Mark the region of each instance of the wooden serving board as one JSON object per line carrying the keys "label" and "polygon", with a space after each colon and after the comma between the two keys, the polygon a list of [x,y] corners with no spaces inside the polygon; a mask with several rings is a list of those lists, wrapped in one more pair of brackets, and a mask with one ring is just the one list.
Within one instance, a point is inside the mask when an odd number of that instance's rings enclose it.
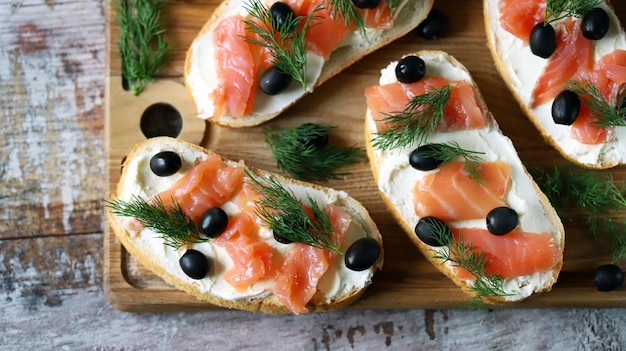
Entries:
{"label": "wooden serving board", "polygon": [[[195,118],[194,108],[183,87],[182,76],[186,49],[219,2],[216,0],[199,1],[168,1],[165,10],[165,26],[169,41],[176,44],[177,50],[159,78],[137,97],[122,88],[119,52],[116,45],[119,32],[110,0],[107,9],[106,144],[110,191],[114,191],[123,158],[135,144],[145,138],[140,130],[141,116],[148,107],[157,103],[169,103],[182,114],[183,126],[180,138],[201,144],[232,160],[243,159],[248,165],[271,171],[279,172],[262,135],[261,127],[276,128],[294,127],[306,122],[338,126],[331,133],[331,143],[364,146],[364,118],[365,109],[364,88],[377,83],[380,69],[407,53],[427,49],[437,49],[447,51],[463,63],[471,72],[503,132],[512,139],[522,160],[531,166],[548,167],[564,159],[544,141],[537,131],[525,117],[497,73],[487,47],[480,0],[437,0],[434,7],[444,12],[450,19],[449,29],[444,37],[428,42],[415,33],[411,33],[361,60],[308,95],[278,118],[262,126],[244,129],[231,129],[215,126]],[[425,260],[394,220],[381,201],[368,164],[363,163],[345,168],[350,174],[343,179],[321,183],[325,185],[347,191],[369,210],[384,237],[385,261],[383,269],[375,275],[373,283],[360,301],[351,307],[357,309],[466,308],[468,297]],[[626,287],[607,293],[597,292],[592,280],[592,271],[600,265],[610,262],[610,247],[606,242],[593,239],[587,230],[582,215],[565,221],[566,232],[565,264],[558,281],[550,292],[513,306],[525,308],[572,307],[626,307]],[[104,287],[110,303],[121,310],[136,311],[192,310],[215,308],[168,285],[140,265],[128,254],[109,230],[105,227],[104,244]],[[619,182],[626,180],[626,170],[622,167],[608,171]],[[626,21],[626,4],[618,1],[614,4],[622,21]]]}

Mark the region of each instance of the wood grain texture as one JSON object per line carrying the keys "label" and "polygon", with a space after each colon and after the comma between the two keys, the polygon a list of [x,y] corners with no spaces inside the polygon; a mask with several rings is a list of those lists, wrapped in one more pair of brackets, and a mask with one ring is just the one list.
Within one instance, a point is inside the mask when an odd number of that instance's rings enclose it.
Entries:
{"label": "wood grain texture", "polygon": [[[106,300],[102,285],[104,256],[102,199],[107,191],[104,126],[105,59],[107,55],[105,33],[105,0],[0,0],[0,114],[3,124],[0,135],[0,350],[103,350],[111,351],[204,349],[215,350],[501,350],[626,350],[626,309],[512,309],[474,311],[458,309],[353,310],[302,316],[273,316],[232,311],[213,311],[170,313],[128,313],[117,310]],[[491,107],[498,104],[501,110],[512,109],[512,100],[505,90],[488,99]],[[168,6],[188,5],[200,10],[213,0],[170,0]],[[482,82],[500,84],[486,60],[483,64]],[[411,269],[398,260],[385,267],[403,274]],[[414,37],[405,44],[407,49],[422,45],[439,47],[442,42],[421,43]],[[596,262],[579,260],[569,269],[576,271]],[[409,242],[400,235],[391,234],[398,246]],[[458,36],[463,27],[462,23],[453,24],[453,34]],[[592,249],[579,248],[573,256],[588,254]],[[146,283],[136,280],[132,284],[153,284],[148,275]],[[463,11],[462,0],[451,2]],[[350,70],[347,76],[360,75],[359,70]],[[625,14],[626,4],[615,2]],[[392,232],[394,226],[384,226],[383,231]],[[375,194],[363,194],[364,199],[375,198]],[[352,180],[366,181],[366,174]],[[412,294],[407,288],[396,294]],[[273,166],[271,161],[257,160],[262,163]],[[581,272],[580,282],[589,277]],[[399,252],[406,256],[408,247]]]}
{"label": "wood grain texture", "polygon": [[[117,50],[110,46],[108,80],[116,83],[107,86],[107,112],[110,189],[114,187],[119,177],[119,162],[132,146],[144,138],[137,128],[137,119],[143,109],[133,105],[133,101],[166,102],[182,110],[185,124],[193,124],[180,137],[186,140],[203,140],[203,145],[230,159],[244,160],[248,165],[280,173],[264,140],[261,127],[276,129],[295,126],[308,122],[338,126],[331,135],[332,143],[365,146],[363,119],[366,107],[363,92],[366,86],[377,84],[380,69],[407,53],[425,49],[439,49],[451,53],[469,69],[503,132],[512,139],[523,161],[532,166],[545,167],[562,161],[560,155],[541,139],[540,135],[523,115],[494,68],[486,43],[480,3],[470,1],[446,1],[435,5],[452,19],[447,36],[434,41],[423,40],[415,33],[411,33],[363,59],[326,83],[275,119],[259,127],[234,129],[198,122],[189,105],[189,97],[182,94],[174,98],[170,91],[184,91],[177,66],[183,63],[185,45],[181,46],[163,76],[136,99],[120,88]],[[352,309],[466,308],[468,297],[421,256],[388,212],[380,198],[368,164],[364,163],[345,168],[350,174],[343,178],[322,183],[327,186],[347,191],[367,208],[383,234],[386,255],[384,269],[374,277],[374,282],[359,302]],[[605,294],[596,292],[591,277],[594,268],[610,261],[610,248],[605,242],[593,240],[587,232],[584,221],[574,220],[566,223],[566,247],[564,268],[552,292],[513,306],[521,308],[544,307],[626,307],[626,290]],[[148,311],[213,308],[168,286],[129,256],[113,235],[105,235],[105,290],[112,304],[124,310]],[[215,3],[210,1],[203,3],[204,9],[177,2],[166,8],[169,23],[177,23],[176,16],[185,16],[185,27],[166,27],[167,33],[178,42],[188,45],[196,34],[191,28],[200,29]],[[624,181],[626,172],[621,168],[610,171],[617,181]],[[109,42],[116,42],[116,28],[111,26]],[[162,89],[161,84],[168,84],[172,88]]]}

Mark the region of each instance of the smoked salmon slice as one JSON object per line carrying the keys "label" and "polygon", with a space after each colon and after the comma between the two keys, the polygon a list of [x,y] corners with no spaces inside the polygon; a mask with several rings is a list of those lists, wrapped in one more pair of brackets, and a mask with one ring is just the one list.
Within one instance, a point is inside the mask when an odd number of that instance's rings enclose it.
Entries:
{"label": "smoked salmon slice", "polygon": [[373,9],[368,9],[362,12],[366,27],[372,28],[383,29],[390,29],[393,25],[394,17],[391,12],[391,10],[388,5],[387,1],[380,1],[377,7]]}
{"label": "smoked salmon slice", "polygon": [[[532,274],[536,272],[543,272],[551,270],[564,258],[553,236],[548,233],[531,233],[515,230],[504,235],[499,236],[491,234],[487,229],[477,228],[450,228],[456,241],[462,239],[466,245],[471,245],[477,251],[482,249],[490,263],[486,267],[486,273],[496,275],[505,279]],[[456,266],[455,270],[461,279],[473,279],[472,275],[464,269]]]}
{"label": "smoked salmon slice", "polygon": [[406,84],[396,82],[388,84],[370,86],[365,89],[366,104],[370,111],[374,114],[374,118],[377,122],[377,131],[389,129],[383,120],[389,115],[397,114],[405,109],[410,100],[414,97],[443,87],[449,83],[452,87],[449,100],[446,105],[444,113],[445,117],[437,130],[441,131],[462,130],[466,129],[483,128],[486,124],[485,114],[477,104],[473,88],[466,81],[458,81],[450,82],[438,77],[426,77],[417,82]]}
{"label": "smoked salmon slice", "polygon": [[[318,282],[328,269],[338,254],[333,251],[329,251],[298,243],[294,243],[292,248],[287,253],[282,265],[275,270],[273,288],[273,292],[280,302],[296,314],[307,312],[306,305],[313,297],[317,291]],[[336,237],[338,246],[340,246],[351,222],[351,217],[336,206],[327,205],[326,210],[329,214]]]}
{"label": "smoked salmon slice", "polygon": [[239,117],[249,114],[253,107],[256,87],[256,73],[257,69],[255,57],[250,44],[246,38],[246,27],[241,16],[232,16],[221,21],[214,30],[214,43],[216,50],[216,58],[219,78],[218,87],[213,93],[215,111],[214,115],[219,116],[226,113],[234,117]]}
{"label": "smoked salmon slice", "polygon": [[195,166],[172,186],[171,188],[158,194],[165,205],[170,204],[174,200],[178,202],[183,210],[193,221],[197,223],[204,212],[211,208],[220,206],[231,198],[238,192],[243,181],[243,164],[238,164],[235,166],[229,166],[223,163],[219,156],[212,155]]}
{"label": "smoked salmon slice", "polygon": [[570,132],[571,137],[584,144],[597,144],[605,142],[609,134],[608,129],[595,126],[594,123],[598,120],[592,115],[588,106],[581,101],[579,115],[572,125]]}
{"label": "smoked salmon slice", "polygon": [[546,4],[545,0],[502,0],[498,3],[498,7],[501,14],[500,23],[503,29],[512,34],[526,43],[528,43],[532,29],[536,24],[544,21]]}
{"label": "smoked salmon slice", "polygon": [[417,181],[413,189],[413,198],[415,213],[420,217],[433,216],[444,221],[451,220],[466,220],[484,218],[489,211],[497,207],[506,205],[506,197],[510,184],[510,170],[508,164],[501,162],[482,162],[479,173],[483,180],[480,184],[469,177],[463,168],[465,162],[453,162],[442,166],[434,173],[426,175]]}
{"label": "smoked salmon slice", "polygon": [[558,27],[556,50],[549,59],[548,63],[535,85],[532,94],[530,107],[535,107],[552,100],[563,90],[566,82],[581,75],[591,72],[593,68],[593,49],[592,42],[583,36],[581,28],[580,21],[569,19],[565,19]]}

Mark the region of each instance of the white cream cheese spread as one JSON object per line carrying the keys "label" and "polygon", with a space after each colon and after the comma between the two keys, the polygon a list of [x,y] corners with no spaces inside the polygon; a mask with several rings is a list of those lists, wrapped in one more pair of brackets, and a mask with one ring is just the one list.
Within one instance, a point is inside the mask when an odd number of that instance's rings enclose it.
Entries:
{"label": "white cream cheese spread", "polygon": [[[428,138],[426,143],[456,141],[461,148],[485,153],[480,157],[484,162],[503,161],[510,165],[511,183],[506,199],[507,205],[518,213],[520,229],[530,233],[552,233],[557,243],[561,241],[564,233],[554,226],[547,216],[537,196],[533,181],[527,174],[510,139],[499,132],[499,127],[495,121],[483,128],[477,129],[435,133]],[[409,155],[418,146],[410,146],[383,151],[374,149],[378,166],[378,187],[399,212],[410,228],[414,228],[419,219],[415,212],[412,196],[407,196],[416,182],[427,173],[433,173],[439,170],[421,171],[412,168],[409,162]],[[505,280],[505,290],[513,295],[506,298],[510,300],[518,300],[529,296],[534,292],[552,284],[554,279],[553,272],[549,271]],[[449,81],[458,81],[463,80],[473,86],[469,73],[462,68],[451,65],[444,56],[437,54],[419,56],[426,62],[426,76],[441,77]],[[379,84],[383,85],[396,82],[395,69],[397,62],[391,62],[381,73]],[[486,228],[486,221],[482,219],[449,222],[451,227],[463,227]],[[373,135],[376,131],[376,126],[369,110],[368,112],[368,125]]]}
{"label": "white cream cheese spread", "polygon": [[[488,0],[484,2],[486,7],[487,36],[493,48],[497,51],[507,75],[510,79],[511,86],[521,103],[528,107],[530,113],[536,117],[538,122],[546,132],[548,136],[562,152],[583,164],[594,167],[598,167],[604,163],[611,167],[626,162],[626,127],[616,127],[615,138],[610,141],[594,145],[584,144],[570,137],[571,127],[554,123],[551,113],[552,100],[534,108],[530,107],[531,95],[536,82],[549,61],[534,55],[527,44],[502,28],[500,24],[500,18],[501,14],[498,6],[499,0]],[[600,40],[593,42],[594,60],[598,60],[603,56],[617,49],[626,49],[626,34],[622,29],[620,21],[606,3],[602,2],[599,6],[606,10],[610,20],[609,31],[605,37]]]}

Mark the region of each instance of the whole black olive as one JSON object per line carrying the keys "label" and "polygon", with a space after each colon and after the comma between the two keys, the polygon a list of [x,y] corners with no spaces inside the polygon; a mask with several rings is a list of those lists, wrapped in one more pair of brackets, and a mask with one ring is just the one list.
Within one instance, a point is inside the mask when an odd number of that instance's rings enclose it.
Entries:
{"label": "whole black olive", "polygon": [[556,49],[556,34],[554,28],[549,24],[545,24],[541,22],[535,25],[530,33],[529,44],[531,50],[534,55],[544,58],[548,58],[553,54]]}
{"label": "whole black olive", "polygon": [[277,30],[281,29],[281,26],[290,21],[296,17],[294,11],[287,3],[280,1],[273,3],[270,9],[271,18],[270,21],[273,28]]}
{"label": "whole black olive", "polygon": [[518,215],[516,211],[508,207],[498,207],[493,209],[487,214],[486,219],[487,228],[489,232],[495,235],[503,235],[508,233],[517,227],[519,220]]}
{"label": "whole black olive", "polygon": [[584,16],[582,20],[581,25],[582,32],[584,37],[591,40],[598,40],[603,38],[607,34],[609,29],[610,23],[609,17],[605,10],[601,8],[593,8]]}
{"label": "whole black olive", "polygon": [[162,177],[169,176],[176,173],[180,169],[182,165],[182,160],[180,156],[176,153],[172,151],[163,151],[156,154],[151,158],[150,163],[150,168],[155,175]]}
{"label": "whole black olive", "polygon": [[327,128],[313,123],[304,123],[298,127],[300,134],[298,141],[306,147],[313,147],[317,149],[322,149],[328,144],[329,136]]}
{"label": "whole black olive", "polygon": [[420,218],[420,219],[415,227],[415,233],[421,241],[430,246],[438,247],[447,245],[451,241],[452,234],[449,227],[444,222],[437,218],[429,216]]}
{"label": "whole black olive", "polygon": [[272,66],[264,72],[260,78],[259,85],[260,89],[265,93],[269,95],[276,95],[288,87],[292,80],[291,75],[281,72],[276,66]]}
{"label": "whole black olive", "polygon": [[432,40],[437,38],[444,34],[448,27],[449,21],[447,16],[442,12],[438,10],[432,10],[424,20],[418,26],[416,30],[424,39],[428,40]]}
{"label": "whole black olive", "polygon": [[275,232],[273,234],[275,240],[280,243],[285,244],[289,244],[295,242]]}
{"label": "whole black olive", "polygon": [[354,271],[362,271],[367,269],[374,265],[380,256],[381,250],[379,243],[374,238],[361,238],[354,242],[347,250],[344,257],[344,261],[347,268]]}
{"label": "whole black olive", "polygon": [[401,59],[398,63],[395,69],[395,72],[397,80],[402,83],[411,83],[419,81],[425,74],[426,70],[426,66],[424,61],[419,57],[414,55],[410,55]]}
{"label": "whole black olive", "polygon": [[188,249],[185,253],[179,260],[179,264],[184,273],[191,278],[196,280],[203,279],[207,274],[209,270],[209,262],[207,258],[204,254],[199,251],[192,249]]}
{"label": "whole black olive", "polygon": [[226,228],[228,224],[228,216],[224,210],[218,207],[216,207],[208,210],[203,213],[198,223],[198,232],[210,238],[215,238],[219,236]]}
{"label": "whole black olive", "polygon": [[568,90],[564,90],[554,99],[551,110],[553,120],[556,124],[567,125],[572,125],[577,118],[580,111],[580,98],[575,92]]}
{"label": "whole black olive", "polygon": [[355,7],[362,9],[371,9],[375,8],[379,5],[380,1],[381,0],[352,0],[352,4],[353,3]]}
{"label": "whole black olive", "polygon": [[595,284],[598,291],[605,292],[611,291],[621,287],[624,281],[624,276],[622,271],[620,267],[614,264],[606,264],[608,265],[603,265],[597,268],[596,269],[593,274],[593,279]]}
{"label": "whole black olive", "polygon": [[434,157],[427,155],[436,149],[432,144],[425,144],[412,151],[409,157],[409,164],[415,169],[423,171],[426,171],[435,169],[441,165],[442,161]]}

